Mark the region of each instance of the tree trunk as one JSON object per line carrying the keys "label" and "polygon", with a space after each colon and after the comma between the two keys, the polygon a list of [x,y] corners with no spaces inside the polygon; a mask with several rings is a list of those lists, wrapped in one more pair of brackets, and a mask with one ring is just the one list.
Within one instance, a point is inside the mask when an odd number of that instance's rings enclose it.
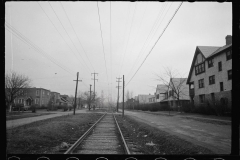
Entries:
{"label": "tree trunk", "polygon": [[9,108],[9,112],[12,112],[12,104],[10,102]]}

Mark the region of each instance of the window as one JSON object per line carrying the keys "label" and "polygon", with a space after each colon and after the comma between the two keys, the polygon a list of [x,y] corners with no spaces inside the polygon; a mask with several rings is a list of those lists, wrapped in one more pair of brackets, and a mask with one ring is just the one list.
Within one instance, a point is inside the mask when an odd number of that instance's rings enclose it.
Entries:
{"label": "window", "polygon": [[36,90],[36,96],[39,96],[39,90]]}
{"label": "window", "polygon": [[200,103],[204,103],[205,99],[205,95],[203,94],[204,95],[199,95],[199,97]]}
{"label": "window", "polygon": [[209,78],[209,85],[214,84],[215,84],[215,75],[211,76]]}
{"label": "window", "polygon": [[230,50],[226,52],[226,59],[227,61],[231,59],[232,59],[232,50]]}
{"label": "window", "polygon": [[231,80],[232,78],[232,70],[228,70],[228,80]]}
{"label": "window", "polygon": [[218,70],[221,71],[222,71],[222,63],[220,62],[218,62]]}
{"label": "window", "polygon": [[213,59],[209,59],[211,60],[208,60],[208,68],[214,67],[213,66]]}
{"label": "window", "polygon": [[223,86],[223,82],[220,82],[220,91],[223,91],[224,90]]}
{"label": "window", "polygon": [[159,94],[157,94],[156,97],[156,99],[159,99]]}
{"label": "window", "polygon": [[199,82],[199,88],[204,88],[204,79],[201,79],[197,82]]}
{"label": "window", "polygon": [[195,74],[197,75],[202,73],[205,72],[205,63],[204,62],[200,64],[199,63],[196,67],[195,65]]}

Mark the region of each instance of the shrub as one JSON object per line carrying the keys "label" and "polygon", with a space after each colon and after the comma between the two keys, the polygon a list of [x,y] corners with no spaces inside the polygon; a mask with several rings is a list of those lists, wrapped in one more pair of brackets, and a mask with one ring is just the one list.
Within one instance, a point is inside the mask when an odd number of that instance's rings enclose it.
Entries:
{"label": "shrub", "polygon": [[36,108],[40,106],[36,104],[34,104],[30,106],[30,111],[31,109],[33,114],[34,113],[36,112]]}
{"label": "shrub", "polygon": [[192,112],[194,108],[192,104],[188,103],[190,104],[184,104],[182,107],[182,111],[188,113]]}

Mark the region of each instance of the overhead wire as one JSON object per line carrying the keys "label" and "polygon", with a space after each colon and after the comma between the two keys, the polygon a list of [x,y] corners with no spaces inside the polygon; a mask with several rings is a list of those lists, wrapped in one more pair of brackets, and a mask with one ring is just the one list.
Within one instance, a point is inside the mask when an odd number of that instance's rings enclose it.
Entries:
{"label": "overhead wire", "polygon": [[136,74],[139,70],[146,60],[148,56],[149,56],[153,49],[156,45],[159,40],[160,39],[167,28],[172,20],[173,19],[180,8],[183,2],[181,2],[179,6],[173,15],[164,29],[161,35],[160,35],[155,43],[145,58],[137,70],[131,78],[126,85],[127,86],[131,81]]}
{"label": "overhead wire", "polygon": [[50,18],[47,14],[39,3],[40,2],[37,2],[40,7],[47,17],[51,23],[54,27],[55,29],[64,41],[72,52],[73,52],[75,56],[76,56],[74,52],[67,42],[66,41],[64,37],[62,35],[58,30],[56,26],[54,24]]}
{"label": "overhead wire", "polygon": [[17,30],[12,26],[5,21],[5,26],[11,30],[8,30],[12,33],[14,33],[18,38],[24,42],[29,45],[39,53],[44,56],[44,57],[48,59],[53,63],[61,68],[71,74],[74,74],[70,72],[69,72],[67,68],[63,65],[58,62],[48,54],[42,49],[35,44],[30,40],[23,35]]}
{"label": "overhead wire", "polygon": [[131,33],[133,20],[134,20],[135,10],[136,12],[137,1],[134,8],[134,11],[131,24],[130,31],[128,37],[127,44],[125,48],[124,56],[122,62],[121,68],[120,71],[120,75],[121,73],[123,64],[125,59],[125,55],[128,47],[129,42],[129,38]]}
{"label": "overhead wire", "polygon": [[83,61],[87,67],[87,69],[91,72],[88,66],[85,61],[82,57],[74,43],[66,30],[58,16],[55,11],[50,2],[48,2],[51,7],[51,8],[56,16],[61,25],[68,36],[69,38],[76,50],[79,54]]}
{"label": "overhead wire", "polygon": [[77,38],[79,43],[80,43],[81,46],[87,58],[90,63],[91,66],[93,70],[95,70],[90,60],[89,61],[89,57],[88,57],[84,48],[80,40],[79,39],[79,38],[70,20],[62,4],[62,2],[60,2],[61,5],[64,11],[64,13],[65,13],[68,20]]}
{"label": "overhead wire", "polygon": [[99,10],[98,1],[97,2],[98,13],[100,28],[101,34],[102,44],[104,56],[105,65],[107,77],[107,80],[109,83],[108,78],[108,74],[106,64],[105,52],[104,48],[103,39],[102,32],[101,23]]}
{"label": "overhead wire", "polygon": [[164,8],[160,10],[156,19],[153,26],[152,27],[148,35],[146,40],[145,40],[143,45],[142,46],[140,51],[137,57],[134,62],[132,67],[128,73],[128,75],[129,75],[134,67],[135,67],[136,63],[136,61],[137,63],[140,56],[142,52],[143,54],[143,50],[144,50],[149,38],[151,34],[155,28],[156,24],[159,22],[161,16],[165,9],[165,5],[160,8]]}
{"label": "overhead wire", "polygon": [[111,0],[110,2],[110,48],[111,62],[111,78],[110,76],[111,80],[111,100],[112,98],[112,56],[111,43],[112,43],[111,40],[111,35],[112,37],[111,31],[112,27],[111,29]]}

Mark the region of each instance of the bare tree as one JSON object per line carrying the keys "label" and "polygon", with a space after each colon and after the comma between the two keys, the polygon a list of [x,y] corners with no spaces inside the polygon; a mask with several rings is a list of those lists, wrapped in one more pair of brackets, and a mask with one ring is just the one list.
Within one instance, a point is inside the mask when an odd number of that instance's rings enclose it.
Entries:
{"label": "bare tree", "polygon": [[88,107],[88,108],[90,111],[92,107],[94,109],[95,106],[100,104],[100,99],[102,98],[97,97],[97,94],[95,94],[95,98],[94,99],[94,94],[93,96],[92,94],[90,98],[90,93],[86,92],[84,92],[81,96],[82,103],[83,102],[87,103]]}
{"label": "bare tree", "polygon": [[18,93],[24,89],[30,87],[31,80],[26,76],[19,74],[15,72],[13,72],[5,75],[5,95],[6,107],[8,107],[10,113],[12,110],[12,106],[15,98],[16,99],[18,97]]}
{"label": "bare tree", "polygon": [[[182,77],[178,72],[173,70],[173,69],[167,67],[166,69],[165,67],[165,73],[161,75],[155,75],[159,78],[157,80],[161,81],[166,86],[167,90],[166,91],[167,97],[173,96],[172,97],[177,100],[177,104],[179,107],[180,103],[180,99],[183,95],[187,96],[189,95],[185,93],[188,93],[188,88],[186,86],[186,82],[187,78],[182,78]],[[170,95],[168,95],[168,91],[170,91]],[[180,77],[181,78],[176,78],[176,77]]]}

